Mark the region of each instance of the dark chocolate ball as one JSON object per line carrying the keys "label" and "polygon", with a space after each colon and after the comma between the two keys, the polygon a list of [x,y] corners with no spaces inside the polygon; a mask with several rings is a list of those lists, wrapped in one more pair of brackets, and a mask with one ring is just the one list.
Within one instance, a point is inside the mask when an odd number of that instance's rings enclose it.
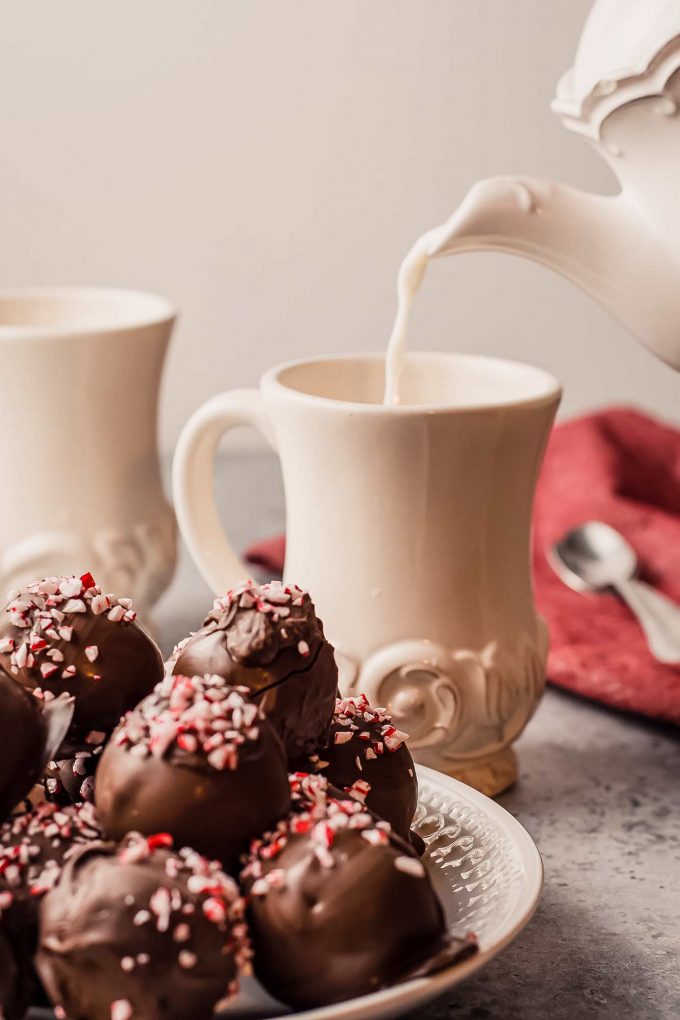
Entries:
{"label": "dark chocolate ball", "polygon": [[261,586],[248,581],[217,600],[201,628],[178,648],[172,672],[190,675],[207,673],[220,675],[230,684],[248,688],[280,736],[291,760],[313,752],[324,740],[332,717],[337,691],[338,673],[332,645],[325,638],[323,628],[308,594],[295,586],[275,581]]}
{"label": "dark chocolate ball", "polygon": [[43,768],[46,755],[46,743],[48,739],[48,729],[40,702],[22,688],[14,679],[0,672],[0,822],[6,818],[10,812],[30,791],[39,778]]}
{"label": "dark chocolate ball", "polygon": [[[33,958],[37,948],[39,907],[41,898],[56,882],[69,855],[88,843],[102,837],[92,805],[62,809],[49,803],[42,803],[11,818],[0,827],[0,1004],[5,1010],[0,1016],[23,1016],[28,1003],[29,992],[34,1001],[39,997],[39,983],[33,967]],[[14,967],[3,959],[3,940],[8,941],[15,961]]]}
{"label": "dark chocolate ball", "polygon": [[193,677],[169,676],[134,710],[126,716],[103,753],[97,774],[96,803],[106,836],[118,840],[130,831],[171,833],[177,846],[191,845],[205,855],[220,860],[226,868],[234,868],[252,838],[274,825],[289,810],[290,800],[285,752],[280,740],[255,703],[244,699],[248,692],[228,686],[219,676]]}
{"label": "dark chocolate ball", "polygon": [[[77,849],[93,841],[101,839],[101,831],[92,804],[63,808],[44,802],[13,816],[0,827],[0,903],[14,908],[12,930],[28,948],[31,957],[36,945],[37,915],[40,898],[55,884],[68,857]],[[0,910],[0,916],[6,921],[5,910]]]}
{"label": "dark chocolate ball", "polygon": [[137,622],[130,600],[102,593],[89,574],[82,577],[49,578],[10,593],[8,603],[0,613],[0,667],[38,697],[51,698],[67,692],[75,697],[76,703],[68,738],[71,743],[101,743],[117,724],[123,714],[152,690],[163,674],[163,661],[157,645]]}
{"label": "dark chocolate ball", "polygon": [[94,803],[95,791],[95,775],[104,748],[102,744],[92,747],[72,747],[66,746],[61,749],[57,759],[49,761],[42,778],[42,784],[48,801],[64,806],[71,804],[86,803]]}
{"label": "dark chocolate ball", "polygon": [[45,801],[14,815],[0,827],[0,883],[4,889],[19,897],[26,895],[35,898],[42,896],[57,880],[64,862],[75,849],[103,837],[94,806],[89,804],[63,807]]}
{"label": "dark chocolate ball", "polygon": [[443,912],[425,867],[407,843],[391,833],[388,823],[378,821],[355,800],[311,801],[309,811],[297,810],[273,832],[254,844],[242,878],[249,900],[248,916],[254,951],[254,972],[268,992],[297,1011],[317,1007],[370,993],[413,976],[435,972],[474,949],[474,941],[449,937]]}
{"label": "dark chocolate ball", "polygon": [[382,708],[372,708],[364,695],[357,697],[338,699],[326,746],[310,759],[312,768],[328,779],[329,783],[362,802],[375,814],[389,822],[393,830],[404,839],[410,839],[410,829],[418,803],[418,787],[414,762],[406,744],[407,735],[397,730],[390,715]]}
{"label": "dark chocolate ball", "polygon": [[243,901],[233,880],[193,850],[171,851],[166,835],[148,839],[132,835],[121,849],[109,844],[94,845],[75,854],[41,905],[41,939],[37,965],[50,999],[68,1017],[92,1020],[183,1020],[210,1016],[215,1006],[236,993],[240,973],[248,966],[249,955]]}

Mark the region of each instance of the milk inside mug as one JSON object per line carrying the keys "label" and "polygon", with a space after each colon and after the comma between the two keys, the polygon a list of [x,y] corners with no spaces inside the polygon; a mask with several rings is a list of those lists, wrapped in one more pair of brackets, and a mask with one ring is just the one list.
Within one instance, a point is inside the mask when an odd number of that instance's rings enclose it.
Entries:
{"label": "milk inside mug", "polygon": [[404,359],[399,406],[383,404],[385,360],[380,354],[330,357],[292,362],[266,372],[257,390],[238,390],[214,397],[195,414],[183,431],[175,456],[173,484],[179,527],[200,570],[215,593],[222,593],[249,573],[225,537],[213,495],[213,460],[222,433],[243,424],[258,427],[279,455],[285,487],[287,522],[286,578],[309,589],[340,658],[343,693],[365,692],[373,703],[390,706],[419,761],[470,779],[489,791],[504,786],[514,777],[514,758],[509,746],[532,715],[543,688],[547,640],[544,623],[535,612],[530,573],[530,523],[536,478],[560,395],[560,385],[543,370],[509,361],[460,354],[410,353]]}
{"label": "milk inside mug", "polygon": [[2,592],[47,575],[90,571],[104,590],[133,597],[136,609],[144,616],[168,584],[174,571],[176,544],[174,515],[162,491],[157,438],[158,395],[164,360],[176,313],[167,299],[148,294],[107,288],[52,287],[0,290],[0,357],[2,364],[0,414],[5,485],[11,493],[0,506],[0,584]]}

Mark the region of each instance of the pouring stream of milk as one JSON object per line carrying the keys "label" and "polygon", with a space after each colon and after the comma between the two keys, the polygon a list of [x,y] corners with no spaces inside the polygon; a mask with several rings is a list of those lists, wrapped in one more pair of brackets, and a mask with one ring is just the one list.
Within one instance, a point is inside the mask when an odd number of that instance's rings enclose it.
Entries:
{"label": "pouring stream of milk", "polygon": [[395,406],[401,403],[400,384],[404,365],[408,325],[413,302],[422,282],[430,259],[480,247],[475,241],[475,233],[488,234],[488,224],[485,220],[496,215],[502,199],[510,195],[516,208],[528,214],[535,209],[535,197],[526,182],[519,180],[508,183],[501,178],[483,182],[483,187],[474,186],[456,210],[445,223],[426,232],[415,242],[402,263],[399,271],[397,291],[398,299],[397,312],[387,351],[385,366],[385,384],[383,404]]}
{"label": "pouring stream of milk", "polygon": [[414,299],[421,285],[430,259],[436,256],[447,254],[447,243],[453,240],[459,225],[459,209],[444,224],[429,230],[416,241],[402,262],[398,275],[397,294],[398,298],[397,311],[388,346],[385,365],[385,386],[383,404],[395,406],[401,403],[400,387],[404,364],[409,320]]}

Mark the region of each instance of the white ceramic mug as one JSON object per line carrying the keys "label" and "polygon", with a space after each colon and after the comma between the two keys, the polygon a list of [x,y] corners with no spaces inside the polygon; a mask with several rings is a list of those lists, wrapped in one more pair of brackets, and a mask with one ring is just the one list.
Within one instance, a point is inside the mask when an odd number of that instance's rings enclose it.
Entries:
{"label": "white ceramic mug", "polygon": [[147,294],[111,289],[77,288],[24,288],[0,291],[0,436],[5,493],[0,503],[0,593],[43,575],[90,571],[104,589],[135,598],[135,608],[144,615],[169,583],[175,565],[176,535],[174,516],[162,492],[157,439],[158,393],[166,350],[175,318],[175,310],[165,299]]}
{"label": "white ceramic mug", "polygon": [[543,689],[547,638],[543,621],[535,615],[530,574],[530,527],[535,481],[560,395],[560,385],[543,370],[507,361],[464,355],[411,353],[406,359],[401,406],[383,406],[384,358],[376,354],[297,361],[266,372],[258,389],[221,394],[204,405],[185,426],[175,455],[173,487],[180,529],[202,574],[217,594],[223,592],[248,573],[223,534],[212,492],[213,458],[222,433],[239,425],[253,425],[261,431],[280,456],[286,496],[287,526],[285,577],[309,589],[341,660],[341,686],[346,693],[364,691],[372,702],[388,705],[411,737],[410,746],[420,761],[460,776],[492,792],[514,779],[516,764],[510,746],[532,714]]}

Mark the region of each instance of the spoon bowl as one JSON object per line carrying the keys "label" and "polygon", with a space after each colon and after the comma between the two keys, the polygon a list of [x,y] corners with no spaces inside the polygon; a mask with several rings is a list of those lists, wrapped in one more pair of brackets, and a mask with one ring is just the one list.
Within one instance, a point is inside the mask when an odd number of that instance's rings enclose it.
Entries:
{"label": "spoon bowl", "polygon": [[675,665],[680,663],[680,608],[663,594],[636,578],[638,562],[634,549],[618,531],[604,522],[590,521],[571,530],[548,551],[548,559],[557,574],[566,585],[578,592],[615,591],[637,618],[647,639],[651,653],[661,662]]}
{"label": "spoon bowl", "polygon": [[551,550],[550,560],[557,573],[568,586],[577,591],[602,590],[634,577],[637,572],[638,560],[634,550],[622,535],[608,524],[598,521],[590,521],[568,532]]}

